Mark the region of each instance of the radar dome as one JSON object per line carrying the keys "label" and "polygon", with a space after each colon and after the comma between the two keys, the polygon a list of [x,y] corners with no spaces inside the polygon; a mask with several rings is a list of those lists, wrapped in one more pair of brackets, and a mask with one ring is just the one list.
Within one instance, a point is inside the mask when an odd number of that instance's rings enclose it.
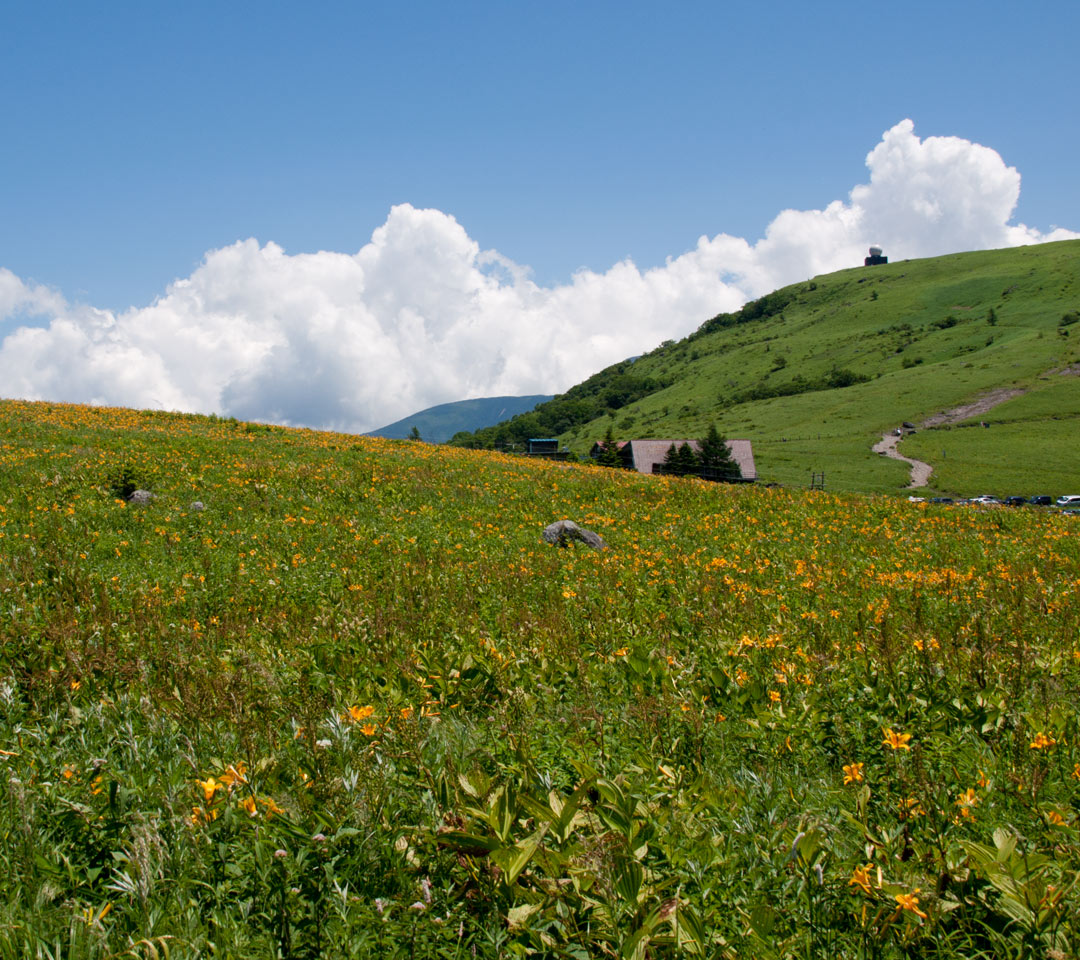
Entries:
{"label": "radar dome", "polygon": [[881,256],[883,252],[882,247],[874,245],[869,248],[869,253],[871,257],[877,256]]}

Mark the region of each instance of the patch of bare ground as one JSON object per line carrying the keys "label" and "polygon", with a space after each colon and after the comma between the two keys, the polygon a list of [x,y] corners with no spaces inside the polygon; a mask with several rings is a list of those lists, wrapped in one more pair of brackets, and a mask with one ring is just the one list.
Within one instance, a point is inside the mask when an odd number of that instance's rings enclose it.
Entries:
{"label": "patch of bare ground", "polygon": [[1016,388],[1000,388],[991,391],[968,403],[934,415],[924,420],[921,426],[928,428],[957,423],[987,412],[994,407],[1027,391]]}

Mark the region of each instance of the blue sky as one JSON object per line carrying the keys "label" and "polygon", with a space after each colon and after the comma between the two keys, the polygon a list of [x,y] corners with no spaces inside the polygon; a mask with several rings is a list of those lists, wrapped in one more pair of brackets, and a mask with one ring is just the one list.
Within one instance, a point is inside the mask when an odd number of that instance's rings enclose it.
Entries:
{"label": "blue sky", "polygon": [[564,282],[577,267],[604,269],[627,255],[646,268],[721,230],[755,240],[780,209],[822,207],[860,181],[864,156],[885,129],[910,116],[922,135],[958,135],[992,147],[1025,177],[1016,218],[1039,228],[1080,225],[1080,128],[1075,105],[1075,41],[1080,32],[1080,3],[954,3],[854,4],[586,3],[182,3],[6,4],[0,44],[0,80],[5,91],[5,148],[0,155],[0,266],[112,310],[149,303],[172,279],[189,274],[207,250],[249,237],[279,242],[288,252],[359,249],[395,202],[437,208],[455,216],[478,242],[530,266],[541,283]]}
{"label": "blue sky", "polygon": [[[906,256],[1059,237],[1052,227],[1080,229],[1080,130],[1074,98],[1080,3],[562,3],[61,3],[5,4],[0,35],[0,83],[5,94],[0,161],[0,338],[36,325],[52,338],[6,340],[0,352],[0,394],[212,410],[287,422],[367,428],[462,394],[551,392],[773,286],[849,263],[869,239]],[[269,401],[272,383],[334,365],[313,332],[331,328],[354,345],[352,361],[365,369],[389,364],[402,387],[392,403],[372,400],[388,388],[372,381],[368,399],[342,398],[343,383],[314,405],[299,382],[293,400]],[[452,332],[454,349],[476,352],[476,340],[506,342],[465,377],[446,370],[403,371],[411,349],[444,349]],[[554,349],[537,326],[580,339],[543,382],[516,352]],[[894,159],[872,168],[877,198],[861,206],[850,191],[871,179],[866,157],[891,130]],[[180,365],[205,366],[199,350],[227,350],[240,359],[211,384]],[[140,337],[157,324],[178,341],[155,354]],[[291,314],[279,308],[285,275],[291,290],[307,290]],[[831,218],[776,219],[782,211],[827,211],[839,202]],[[743,244],[715,243],[703,253],[698,239],[726,236]],[[611,329],[638,308],[641,315],[617,337]],[[486,297],[482,321],[466,306]],[[1024,178],[1018,205],[1012,167]],[[498,250],[495,264],[476,255]]]}

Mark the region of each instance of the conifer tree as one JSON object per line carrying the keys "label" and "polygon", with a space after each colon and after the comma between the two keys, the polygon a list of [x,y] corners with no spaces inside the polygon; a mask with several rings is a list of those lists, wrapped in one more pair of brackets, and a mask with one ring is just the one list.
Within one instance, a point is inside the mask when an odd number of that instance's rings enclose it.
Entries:
{"label": "conifer tree", "polygon": [[601,445],[602,449],[596,463],[600,465],[609,467],[620,468],[623,466],[623,459],[617,443],[614,438],[612,428],[609,424]]}
{"label": "conifer tree", "polygon": [[741,469],[732,456],[726,440],[717,430],[715,424],[710,424],[707,434],[700,442],[700,457],[702,469],[708,471],[710,478],[715,477],[737,479],[741,477]]}
{"label": "conifer tree", "polygon": [[678,452],[674,443],[672,443],[666,453],[663,461],[664,471],[665,474],[676,475],[678,470]]}
{"label": "conifer tree", "polygon": [[679,448],[677,456],[678,468],[678,472],[679,476],[695,475],[700,472],[701,466],[701,462],[698,455],[688,443],[684,442]]}

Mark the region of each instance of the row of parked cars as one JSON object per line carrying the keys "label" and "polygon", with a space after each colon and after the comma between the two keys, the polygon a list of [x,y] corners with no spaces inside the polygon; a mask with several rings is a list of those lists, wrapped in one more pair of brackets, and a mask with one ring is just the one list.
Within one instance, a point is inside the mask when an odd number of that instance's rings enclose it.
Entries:
{"label": "row of parked cars", "polygon": [[909,497],[910,502],[927,502],[936,504],[955,505],[1021,506],[1030,505],[1059,508],[1063,514],[1080,515],[1080,494],[1059,496],[1055,501],[1050,495],[1038,495],[1029,497],[1019,496],[1011,496],[1001,499],[988,495],[967,499],[955,499],[947,497],[937,497],[929,498]]}

